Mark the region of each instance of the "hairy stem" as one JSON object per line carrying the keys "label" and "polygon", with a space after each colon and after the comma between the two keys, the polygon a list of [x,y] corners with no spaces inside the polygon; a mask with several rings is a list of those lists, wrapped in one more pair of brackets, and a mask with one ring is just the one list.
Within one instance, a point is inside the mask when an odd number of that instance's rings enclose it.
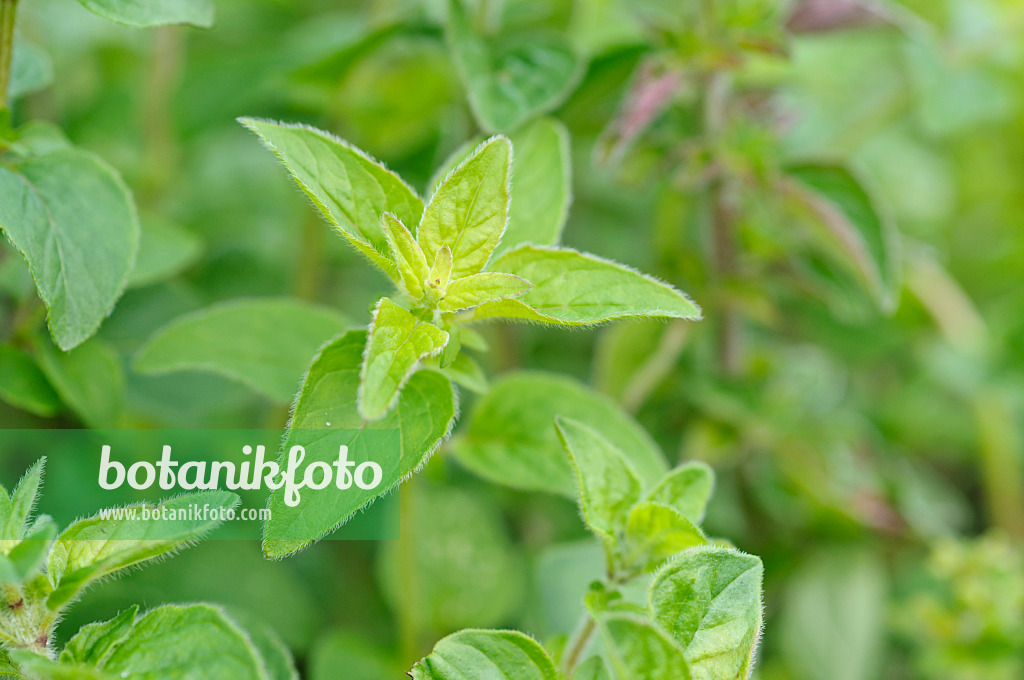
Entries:
{"label": "hairy stem", "polygon": [[16,16],[17,0],[0,0],[0,109],[9,108],[9,98],[8,94],[10,83],[14,44],[14,35]]}

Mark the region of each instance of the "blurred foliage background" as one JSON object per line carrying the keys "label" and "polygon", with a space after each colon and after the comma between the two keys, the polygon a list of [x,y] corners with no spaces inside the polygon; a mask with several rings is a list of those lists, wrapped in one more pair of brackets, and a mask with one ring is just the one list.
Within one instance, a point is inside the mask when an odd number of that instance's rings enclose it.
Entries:
{"label": "blurred foliage background", "polygon": [[[1012,679],[1024,677],[1024,230],[1024,4],[1013,0],[905,0],[868,25],[783,30],[790,3],[715,0],[733,20],[720,43],[688,28],[693,0],[480,0],[469,5],[484,27],[561,40],[579,56],[578,79],[552,113],[571,133],[574,197],[564,243],[656,273],[700,302],[707,320],[693,324],[623,324],[569,334],[526,326],[489,327],[491,377],[514,368],[541,368],[576,377],[617,399],[650,431],[673,460],[707,460],[719,476],[705,528],[762,557],[766,567],[766,627],[756,674],[765,680]],[[26,57],[16,118],[54,120],[72,140],[116,165],[134,192],[143,225],[142,251],[132,285],[95,339],[116,359],[112,369],[89,376],[110,424],[127,427],[282,427],[288,411],[223,378],[199,374],[146,378],[129,369],[132,355],[163,323],[222,299],[285,295],[332,305],[360,323],[389,285],[332,233],[236,117],[252,115],[317,125],[366,149],[424,190],[434,168],[479,131],[444,36],[445,3],[438,0],[218,0],[215,28],[136,30],[101,21],[70,0],[24,0],[19,24]],[[397,543],[326,542],[284,562],[265,562],[257,545],[210,541],[148,571],[94,588],[66,625],[69,631],[132,604],[207,599],[225,604],[249,626],[270,626],[291,646],[309,678],[394,678],[443,634],[465,626],[516,626],[544,639],[572,628],[585,587],[602,559],[568,500],[509,491],[478,480],[442,452],[412,485],[423,518]],[[770,180],[776,170],[809,159],[838,160],[855,170],[898,235],[890,300],[877,301],[817,247]],[[707,175],[744,178],[730,201],[735,234],[725,268],[715,241]],[[699,112],[711,78],[726,70],[737,93],[712,131]],[[31,284],[18,257],[5,257],[0,267],[5,317]],[[667,75],[677,80],[637,130],[627,129],[643,87]],[[75,415],[44,420],[0,403],[2,427],[77,427]],[[401,559],[415,560],[415,589],[394,569]]]}

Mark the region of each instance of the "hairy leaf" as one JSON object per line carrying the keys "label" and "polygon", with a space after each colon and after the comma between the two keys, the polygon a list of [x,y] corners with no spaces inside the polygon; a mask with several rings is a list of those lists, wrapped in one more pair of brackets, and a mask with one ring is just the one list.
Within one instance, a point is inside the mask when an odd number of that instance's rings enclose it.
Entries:
{"label": "hairy leaf", "polygon": [[691,522],[698,524],[703,520],[706,506],[711,496],[714,484],[714,472],[707,464],[700,462],[690,462],[673,469],[648,494],[648,500],[672,507]]}
{"label": "hairy leaf", "polygon": [[370,327],[368,343],[360,374],[358,397],[359,413],[368,421],[376,420],[385,415],[398,397],[399,392],[415,370],[418,362],[441,351],[448,342],[449,334],[433,325],[419,319],[387,298],[382,298],[377,307]]}
{"label": "hairy leaf", "polygon": [[624,549],[626,562],[630,565],[637,565],[645,569],[657,568],[666,559],[689,548],[706,544],[707,541],[700,529],[673,507],[651,502],[641,502],[631,508],[626,520]]}
{"label": "hairy leaf", "polygon": [[531,282],[534,287],[520,298],[484,304],[474,310],[471,320],[502,317],[562,325],[592,325],[616,319],[642,317],[700,319],[702,310],[682,293],[668,285],[616,263],[574,250],[531,246],[522,246],[496,259],[489,269],[517,275]]}
{"label": "hairy leaf", "polygon": [[136,354],[133,364],[135,370],[144,374],[158,375],[185,370],[195,370],[219,374],[247,385],[277,402],[286,403],[294,398],[303,375],[317,349],[326,341],[342,332],[349,324],[346,319],[331,309],[295,299],[271,298],[234,300],[215,304],[174,320],[156,332]]}
{"label": "hairy leaf", "polygon": [[662,454],[650,436],[612,401],[570,378],[540,373],[521,372],[504,375],[474,408],[467,430],[456,442],[455,451],[460,461],[475,473],[493,482],[527,490],[545,491],[575,497],[577,492],[574,474],[565,456],[554,425],[555,415],[571,418],[593,428],[626,456],[645,488],[653,487],[665,473],[667,465]]}
{"label": "hairy leaf", "polygon": [[325,132],[308,127],[244,118],[240,122],[258,135],[281,160],[299,185],[328,219],[357,249],[394,279],[398,276],[395,266],[386,255],[388,248],[381,223],[383,213],[391,213],[407,226],[419,224],[423,209],[422,200],[396,175],[365,153]]}
{"label": "hairy leaf", "polygon": [[264,530],[264,552],[268,557],[279,558],[299,550],[344,523],[356,512],[392,489],[401,481],[420,468],[449,433],[457,409],[455,397],[448,379],[432,371],[420,371],[410,378],[393,409],[379,421],[367,424],[359,413],[356,405],[360,367],[367,338],[366,331],[351,331],[324,347],[313,361],[296,402],[284,450],[302,444],[307,451],[306,466],[317,460],[332,461],[339,455],[336,447],[318,447],[322,429],[381,430],[398,430],[398,438],[395,451],[374,451],[375,460],[396,460],[392,469],[385,468],[385,477],[378,488],[371,490],[352,488],[340,493],[320,493],[304,496],[300,506],[292,508],[285,505],[283,489],[273,492],[269,505],[273,515]]}
{"label": "hairy leaf", "polygon": [[135,604],[108,621],[88,624],[80,629],[66,644],[59,657],[61,663],[90,665],[96,667],[102,667],[114,650],[126,640],[133,630],[139,607]]}
{"label": "hairy leaf", "polygon": [[610,614],[599,617],[599,624],[609,646],[609,660],[618,680],[646,680],[654,678],[680,680],[690,680],[691,673],[681,650],[670,637],[647,620],[624,614]]}
{"label": "hairy leaf", "polygon": [[694,680],[716,680],[720,678],[746,678],[749,674],[762,623],[761,587],[763,568],[759,558],[730,549],[705,546],[685,552],[657,573],[650,587],[650,608],[654,619],[669,632],[684,651]]}
{"label": "hairy leaf", "polygon": [[630,507],[639,500],[641,493],[641,484],[622,452],[593,429],[577,421],[560,416],[555,419],[558,432],[575,470],[579,486],[580,503],[585,521],[591,529],[609,540],[613,540],[617,532],[624,528]]}
{"label": "hairy leaf", "polygon": [[474,307],[485,302],[520,297],[531,288],[530,282],[515,275],[491,272],[484,272],[451,281],[438,308],[447,311],[452,311]]}
{"label": "hairy leaf", "polygon": [[84,7],[103,17],[119,23],[137,27],[148,27],[171,24],[189,24],[200,27],[209,28],[214,24],[215,8],[213,0],[78,0]]}
{"label": "hairy leaf", "polygon": [[446,245],[451,249],[453,262],[452,279],[477,273],[483,269],[504,232],[508,214],[510,167],[512,149],[508,138],[496,137],[485,142],[465,161],[443,180],[424,211],[417,237],[429,263],[433,262],[439,251]]}
{"label": "hairy leaf", "polygon": [[[219,520],[213,518],[217,510],[234,508],[240,501],[238,495],[223,491],[209,491],[179,496],[162,502],[154,509],[183,512],[197,503],[201,508],[208,504],[213,512],[207,517],[169,519],[156,522],[138,517],[131,519],[96,516],[75,522],[59,535],[47,560],[47,576],[54,589],[47,601],[49,608],[55,609],[72,599],[89,583],[104,576],[175,550],[199,538],[218,524]],[[144,505],[132,506],[141,512]]]}
{"label": "hairy leaf", "polygon": [[450,635],[438,642],[430,654],[412,667],[411,675],[414,680],[559,680],[559,674],[554,664],[543,648],[531,638],[517,631],[478,630],[467,629]]}
{"label": "hairy leaf", "polygon": [[72,349],[92,335],[110,312],[126,287],[138,247],[139,227],[132,199],[119,175],[95,155],[79,149],[65,148],[15,161],[0,167],[0,228],[26,259],[40,296],[47,306],[50,331],[57,344],[64,350]]}
{"label": "hairy leaf", "polygon": [[409,230],[398,218],[388,212],[383,215],[383,225],[386,238],[406,291],[415,298],[421,297],[424,291],[423,284],[430,272],[430,268],[422,250]]}

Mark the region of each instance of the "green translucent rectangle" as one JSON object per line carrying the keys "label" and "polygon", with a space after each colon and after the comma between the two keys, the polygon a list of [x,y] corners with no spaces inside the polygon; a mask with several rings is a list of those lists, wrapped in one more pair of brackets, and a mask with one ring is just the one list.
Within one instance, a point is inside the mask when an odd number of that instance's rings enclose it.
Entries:
{"label": "green translucent rectangle", "polygon": [[[289,450],[284,450],[285,432],[278,430],[37,430],[0,430],[0,484],[10,492],[27,469],[40,458],[46,457],[44,483],[36,511],[52,516],[61,530],[79,518],[97,516],[106,521],[77,538],[93,540],[168,540],[195,526],[220,522],[207,536],[215,540],[255,540],[262,539],[268,512],[278,514],[281,539],[307,542],[319,538],[296,520],[312,507],[350,508],[354,514],[348,522],[323,538],[338,540],[394,540],[399,536],[397,490],[368,503],[393,480],[399,463],[400,442],[398,430],[304,430],[291,432]],[[285,504],[283,496],[270,508],[268,481],[280,482],[294,457],[293,482],[282,487],[295,505]],[[237,494],[239,502],[228,510],[234,499],[216,490]],[[379,476],[381,481],[376,489],[360,489],[358,485],[370,486]]]}

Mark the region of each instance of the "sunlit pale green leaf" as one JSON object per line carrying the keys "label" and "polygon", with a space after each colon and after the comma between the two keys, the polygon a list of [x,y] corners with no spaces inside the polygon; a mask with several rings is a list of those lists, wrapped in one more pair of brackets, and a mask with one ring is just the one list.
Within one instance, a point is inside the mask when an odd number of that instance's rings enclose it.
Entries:
{"label": "sunlit pale green leaf", "polygon": [[680,466],[669,472],[648,495],[649,500],[675,508],[679,513],[692,522],[699,524],[703,519],[707,504],[711,496],[714,484],[714,472],[707,464],[699,462],[691,462]]}
{"label": "sunlit pale green leaf", "polygon": [[441,310],[450,311],[464,309],[476,306],[484,302],[502,300],[521,296],[527,292],[531,286],[530,282],[515,275],[492,272],[484,272],[451,281],[439,306]]}
{"label": "sunlit pale green leaf", "polygon": [[391,213],[410,228],[419,223],[423,210],[422,200],[400,178],[363,152],[325,132],[307,127],[246,118],[240,121],[261,137],[265,144],[280,158],[302,189],[307,193],[321,211],[360,252],[394,278],[398,277],[397,269],[386,255],[388,247],[381,223],[383,213]]}
{"label": "sunlit pale green leaf", "polygon": [[721,678],[746,678],[749,674],[762,623],[761,587],[763,568],[759,558],[726,548],[704,547],[689,550],[665,566],[657,573],[650,587],[650,607],[654,620],[668,631],[685,653],[694,680],[717,680]]}
{"label": "sunlit pale green leaf", "polygon": [[627,565],[648,569],[657,567],[666,559],[686,549],[707,543],[703,533],[689,520],[672,507],[650,502],[640,502],[630,509],[626,520],[624,554]]}
{"label": "sunlit pale green leaf", "polygon": [[74,348],[94,333],[124,291],[134,262],[139,238],[139,228],[132,199],[119,175],[103,161],[88,152],[71,147],[13,161],[0,168],[0,227],[27,261],[40,296],[47,305],[50,331],[57,344],[64,350]]}
{"label": "sunlit pale green leaf", "polygon": [[572,48],[560,34],[546,32],[493,36],[480,35],[475,29],[462,0],[452,0],[450,7],[447,37],[474,112],[482,127],[490,131],[509,130],[531,117],[545,112],[558,105],[569,93],[576,81],[579,71],[579,60]]}
{"label": "sunlit pale green leaf", "polygon": [[377,460],[396,459],[395,469],[386,469],[386,475],[378,488],[370,490],[352,488],[342,493],[318,493],[303,497],[301,505],[293,508],[284,504],[284,490],[274,491],[269,506],[273,514],[264,531],[264,552],[269,557],[279,558],[299,550],[347,521],[353,514],[393,488],[401,480],[420,468],[449,433],[457,408],[450,382],[434,371],[420,371],[413,375],[403,389],[396,404],[385,417],[368,425],[358,411],[356,405],[360,368],[367,337],[364,331],[352,331],[323,348],[312,363],[297,400],[285,445],[286,450],[295,445],[306,446],[306,465],[320,458],[328,462],[337,459],[338,449],[320,451],[316,442],[323,437],[317,432],[326,428],[362,430],[399,430],[398,451],[373,451]]}
{"label": "sunlit pale green leaf", "polygon": [[125,641],[133,630],[139,607],[135,605],[126,609],[108,621],[89,624],[81,628],[66,644],[59,657],[61,663],[86,665],[102,667],[113,651]]}
{"label": "sunlit pale green leaf", "polygon": [[581,506],[586,523],[591,529],[609,539],[614,539],[615,534],[624,528],[630,507],[640,499],[641,484],[622,452],[596,431],[577,421],[563,417],[556,417],[555,421],[559,435],[572,463],[577,477]]}
{"label": "sunlit pale green leaf", "polygon": [[317,349],[328,340],[344,331],[349,322],[332,309],[295,299],[273,298],[235,300],[216,304],[178,318],[156,332],[134,357],[133,368],[143,374],[159,375],[186,370],[212,372],[243,383],[276,401],[286,404],[294,398],[304,373]]}
{"label": "sunlit pale green leaf", "polygon": [[540,373],[522,372],[507,374],[495,382],[491,390],[475,407],[470,417],[468,427],[456,442],[455,451],[460,461],[478,475],[497,483],[523,489],[552,492],[575,497],[577,492],[575,476],[560,444],[554,424],[555,417],[559,415],[579,421],[598,432],[626,456],[645,488],[651,488],[664,475],[667,467],[663,455],[648,434],[613,402],[572,379]]}
{"label": "sunlit pale green leaf", "polygon": [[399,219],[390,213],[386,213],[383,217],[383,226],[386,238],[406,291],[415,298],[421,297],[424,291],[423,285],[430,273],[430,268],[422,250],[409,230]]}
{"label": "sunlit pale green leaf", "polygon": [[213,25],[215,13],[214,0],[78,0],[82,5],[97,14],[113,21],[131,26],[147,27],[171,24],[187,24],[207,28]]}
{"label": "sunlit pale green leaf", "polygon": [[473,630],[469,629],[452,634],[438,642],[431,654],[420,661],[412,668],[411,675],[414,680],[559,680],[559,674],[554,664],[543,648],[531,638],[517,631]]}
{"label": "sunlit pale green leaf", "polygon": [[503,137],[496,137],[484,143],[464,162],[443,180],[424,211],[417,237],[429,263],[433,261],[441,247],[447,246],[451,249],[453,261],[452,278],[467,276],[481,271],[498,243],[505,228],[508,214],[510,167],[512,151],[509,140]]}
{"label": "sunlit pale green leaf", "polygon": [[415,370],[418,362],[441,351],[448,342],[449,334],[433,325],[419,319],[387,298],[382,298],[375,312],[369,333],[369,338],[360,375],[358,402],[360,414],[369,422],[384,416],[395,402],[401,389]]}
{"label": "sunlit pale green leaf", "polygon": [[475,320],[502,317],[562,325],[590,325],[616,319],[641,317],[699,319],[702,311],[682,293],[668,285],[614,262],[568,249],[523,246],[497,258],[488,269],[514,274],[532,282],[533,288],[520,298],[484,304],[475,309],[471,318]]}

